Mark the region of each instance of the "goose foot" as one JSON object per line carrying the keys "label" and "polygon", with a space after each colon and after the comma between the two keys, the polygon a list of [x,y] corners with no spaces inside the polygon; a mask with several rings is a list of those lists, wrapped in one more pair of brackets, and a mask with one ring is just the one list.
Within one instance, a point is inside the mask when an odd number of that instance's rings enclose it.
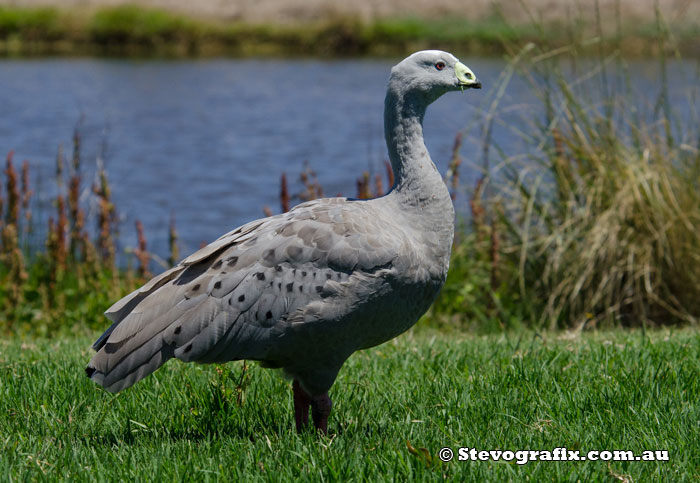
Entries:
{"label": "goose foot", "polygon": [[308,424],[309,414],[309,407],[311,407],[312,418],[315,428],[325,435],[327,432],[328,418],[330,414],[332,406],[332,402],[327,392],[318,396],[310,396],[302,389],[296,378],[293,383],[293,393],[295,416],[295,421],[297,433],[301,433]]}
{"label": "goose foot", "polygon": [[332,406],[332,402],[327,392],[319,396],[312,397],[311,401],[312,417],[315,428],[323,434],[327,433],[328,418],[331,412]]}
{"label": "goose foot", "polygon": [[308,425],[309,407],[311,402],[311,398],[301,387],[297,379],[295,379],[293,383],[293,395],[296,427],[297,433],[301,433],[304,428]]}

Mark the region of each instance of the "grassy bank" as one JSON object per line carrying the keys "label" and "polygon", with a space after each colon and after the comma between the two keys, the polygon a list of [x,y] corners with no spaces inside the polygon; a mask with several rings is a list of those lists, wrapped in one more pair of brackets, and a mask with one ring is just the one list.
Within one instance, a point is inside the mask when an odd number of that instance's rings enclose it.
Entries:
{"label": "grassy bank", "polygon": [[[439,19],[401,18],[366,21],[344,16],[329,16],[323,20],[292,24],[257,24],[199,19],[175,13],[133,6],[123,6],[86,11],[36,8],[0,7],[0,53],[7,56],[46,55],[189,56],[239,55],[399,55],[426,48],[440,48],[463,54],[491,55],[512,51],[531,41],[552,49],[585,38],[600,37],[594,25],[564,22],[532,23],[511,23],[496,13],[477,20],[455,17]],[[621,18],[617,31],[602,34],[603,38],[618,38],[616,46],[628,55],[646,56],[658,52],[658,25],[654,22],[647,24],[636,22],[625,23]],[[674,49],[691,56],[700,54],[699,26],[681,21],[664,27],[674,32]]]}
{"label": "grassy bank", "polygon": [[[167,479],[274,481],[298,479],[363,481],[388,478],[430,480],[452,478],[479,481],[507,480],[568,481],[604,480],[641,481],[656,480],[691,481],[700,477],[700,447],[695,433],[700,415],[700,340],[694,332],[603,332],[572,338],[552,334],[473,337],[420,330],[378,348],[356,354],[348,361],[331,393],[335,403],[328,437],[293,433],[291,384],[257,365],[197,366],[171,362],[135,387],[115,397],[96,387],[84,375],[83,368],[89,357],[89,338],[41,340],[26,344],[17,339],[0,341],[0,470],[3,480],[47,479],[86,480]],[[523,466],[512,462],[440,461],[436,455],[441,447],[513,450],[566,448],[584,453],[590,450],[668,450],[668,462],[631,461],[531,462]]]}

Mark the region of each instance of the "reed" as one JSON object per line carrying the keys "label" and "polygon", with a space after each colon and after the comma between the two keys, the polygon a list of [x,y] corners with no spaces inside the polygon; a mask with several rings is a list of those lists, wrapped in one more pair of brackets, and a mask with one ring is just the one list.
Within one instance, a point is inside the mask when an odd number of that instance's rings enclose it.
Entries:
{"label": "reed", "polygon": [[[462,144],[462,139],[463,133],[459,131],[455,138],[455,141],[453,147],[451,159],[448,165],[448,169],[445,177],[445,181],[450,190],[450,194],[453,201],[456,199],[457,193],[459,186],[459,169],[462,163],[462,159],[460,155],[460,151]],[[393,179],[393,172],[392,177]]]}
{"label": "reed", "polygon": [[282,213],[287,213],[290,209],[290,199],[287,178],[285,173],[282,173],[280,181],[280,204]]}
{"label": "reed", "polygon": [[[132,290],[149,275],[148,266],[150,255],[147,251],[143,227],[139,227],[139,246],[133,251],[137,255],[138,267],[136,274],[131,268],[118,266],[116,260],[116,209],[111,200],[111,190],[105,169],[99,160],[96,180],[91,191],[97,207],[94,221],[88,219],[80,196],[83,176],[80,152],[80,136],[77,131],[73,141],[73,153],[67,170],[62,148],[59,148],[56,160],[56,198],[52,201],[56,211],[48,216],[48,224],[43,243],[30,237],[33,220],[32,207],[31,166],[24,161],[19,174],[14,165],[12,151],[8,154],[3,175],[4,196],[0,189],[0,331],[8,333],[30,333],[38,335],[103,326],[102,313],[111,302]],[[171,247],[176,247],[171,256],[177,257],[174,220],[171,226]],[[89,236],[88,223],[95,223],[94,238]]]}
{"label": "reed", "polygon": [[[386,193],[384,186],[384,182],[381,173],[375,173],[373,174],[368,171],[364,171],[361,176],[356,181],[356,199],[369,199],[382,196]],[[392,188],[394,181],[393,172],[391,168],[391,164],[387,161],[384,162],[385,170],[385,175],[387,179],[387,187]]]}
{"label": "reed", "polygon": [[111,192],[103,162],[98,158],[98,170],[97,177],[98,181],[93,185],[93,192],[97,199],[98,208],[97,225],[97,250],[101,257],[103,263],[107,268],[114,269],[115,257],[115,248],[113,238],[113,234],[116,224],[116,212],[115,207],[111,200]]}
{"label": "reed", "polygon": [[541,174],[530,180],[513,174],[513,206],[521,223],[510,223],[512,240],[519,247],[520,293],[523,298],[538,297],[544,304],[533,316],[535,324],[550,327],[614,322],[631,325],[677,321],[696,323],[700,314],[700,232],[700,196],[697,188],[700,157],[669,141],[664,125],[668,119],[657,119],[652,126],[627,125],[641,143],[637,146],[622,132],[615,130],[614,135],[591,127],[606,125],[610,118],[587,112],[569,96],[568,85],[562,84],[561,89],[568,99],[560,129],[548,132],[553,149],[540,160]]}
{"label": "reed", "polygon": [[178,239],[179,239],[176,227],[175,218],[174,213],[171,212],[168,237],[169,243],[169,253],[168,263],[171,267],[177,264],[180,260],[179,255]]}
{"label": "reed", "polygon": [[5,216],[5,225],[12,225],[17,226],[20,218],[21,196],[19,191],[18,178],[17,172],[14,167],[13,162],[14,152],[10,151],[7,156],[6,161],[5,175],[6,179],[7,209]]}
{"label": "reed", "polygon": [[145,236],[143,224],[140,220],[135,220],[135,227],[137,234],[137,247],[133,250],[138,262],[137,273],[140,278],[144,279],[151,275],[149,268],[150,255],[147,249],[147,241]]}
{"label": "reed", "polygon": [[370,175],[368,171],[365,171],[360,178],[358,178],[356,182],[357,194],[357,199],[368,199],[372,198],[372,194],[370,188]]}
{"label": "reed", "polygon": [[308,162],[304,162],[304,167],[300,174],[299,179],[303,188],[301,192],[297,195],[297,199],[303,202],[323,197],[323,188],[319,182],[315,171],[310,166]]}
{"label": "reed", "polygon": [[[477,184],[471,200],[470,236],[457,246],[443,301],[437,303],[446,313],[473,316],[473,305],[496,306],[494,326],[521,322],[536,328],[580,328],[604,325],[652,325],[682,323],[696,324],[700,318],[700,171],[700,138],[691,121],[676,114],[669,101],[665,52],[674,52],[664,31],[660,30],[658,98],[646,106],[643,97],[633,90],[622,58],[616,53],[608,55],[609,48],[601,48],[597,61],[579,59],[576,44],[553,51],[533,46],[514,55],[510,70],[529,83],[538,105],[527,107],[530,129],[513,133],[523,138],[533,149],[528,153],[509,153],[490,138],[500,96],[512,76],[503,75],[480,115],[484,160],[484,179]],[[697,85],[687,101],[693,106],[698,96]],[[490,158],[494,151],[501,155],[495,164]],[[486,277],[486,263],[491,263],[491,277]],[[542,112],[540,119],[532,119],[532,113]],[[623,66],[612,72],[611,63]],[[489,314],[476,314],[486,320]]]}

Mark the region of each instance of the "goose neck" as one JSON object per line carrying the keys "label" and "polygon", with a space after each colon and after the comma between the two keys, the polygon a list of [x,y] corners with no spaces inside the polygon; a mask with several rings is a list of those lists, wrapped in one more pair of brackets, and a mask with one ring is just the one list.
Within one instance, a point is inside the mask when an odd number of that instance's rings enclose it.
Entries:
{"label": "goose neck", "polygon": [[390,89],[387,95],[385,103],[385,133],[389,156],[396,181],[395,189],[399,190],[407,188],[413,178],[419,175],[415,169],[427,160],[432,164],[424,142],[422,124],[425,111],[425,105],[414,97],[394,94]]}

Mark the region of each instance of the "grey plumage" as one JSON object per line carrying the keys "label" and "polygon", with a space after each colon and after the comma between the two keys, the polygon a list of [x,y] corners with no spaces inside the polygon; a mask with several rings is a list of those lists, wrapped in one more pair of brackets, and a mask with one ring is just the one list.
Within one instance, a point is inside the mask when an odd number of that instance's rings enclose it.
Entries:
{"label": "grey plumage", "polygon": [[449,194],[423,143],[421,125],[426,106],[446,91],[481,86],[471,72],[448,52],[426,51],[414,54],[392,69],[385,105],[385,133],[396,181],[391,193],[371,201],[342,198],[319,199],[299,205],[287,213],[254,221],[229,232],[114,304],[105,314],[114,324],[92,345],[96,352],[86,370],[89,377],[113,393],[128,387],[157,369],[170,358],[203,363],[250,359],[285,370],[311,396],[323,394],[331,387],[342,364],[354,351],[377,345],[406,331],[428,309],[446,278],[453,235],[453,209]]}

